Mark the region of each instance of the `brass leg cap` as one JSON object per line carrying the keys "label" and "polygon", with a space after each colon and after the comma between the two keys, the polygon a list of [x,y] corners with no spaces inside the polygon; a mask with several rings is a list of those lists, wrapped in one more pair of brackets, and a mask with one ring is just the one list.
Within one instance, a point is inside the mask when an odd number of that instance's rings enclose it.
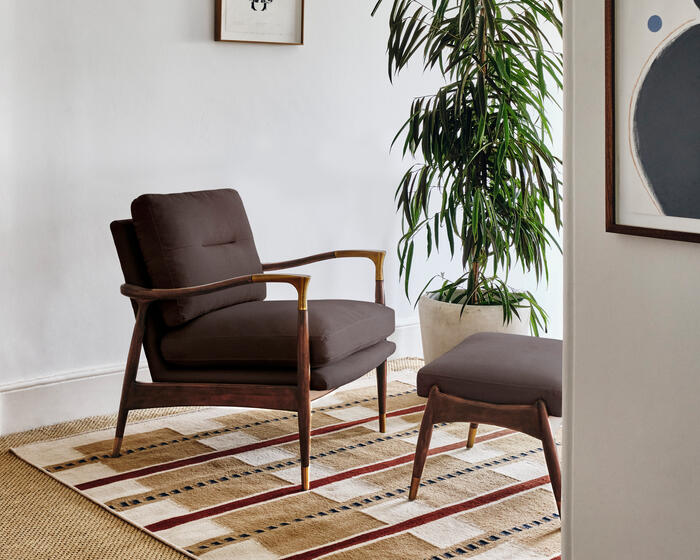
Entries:
{"label": "brass leg cap", "polygon": [[466,444],[467,449],[471,449],[474,446],[477,433],[477,428],[471,427],[470,427],[468,436],[467,445]]}
{"label": "brass leg cap", "polygon": [[412,477],[410,489],[409,494],[409,500],[412,500],[411,501],[416,499],[420,483],[420,477]]}
{"label": "brass leg cap", "polygon": [[386,433],[386,418],[387,420],[386,414],[381,414],[379,417],[379,431],[382,433]]}
{"label": "brass leg cap", "polygon": [[309,472],[309,468],[307,465],[306,467],[302,467],[301,474],[301,480],[302,490],[306,491],[310,489]]}

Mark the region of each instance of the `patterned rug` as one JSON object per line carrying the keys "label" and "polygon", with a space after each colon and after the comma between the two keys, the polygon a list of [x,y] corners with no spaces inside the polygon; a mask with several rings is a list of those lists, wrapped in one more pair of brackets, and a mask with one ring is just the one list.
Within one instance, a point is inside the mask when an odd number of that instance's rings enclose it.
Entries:
{"label": "patterned rug", "polygon": [[468,425],[460,423],[436,425],[418,499],[408,503],[407,496],[416,440],[425,400],[416,395],[414,383],[417,361],[395,360],[388,387],[388,434],[378,433],[374,375],[365,377],[314,403],[312,422],[311,491],[300,491],[296,417],[291,413],[242,409],[212,408],[127,425],[122,457],[110,458],[112,430],[104,430],[13,448],[17,456],[136,526],[191,557],[206,560],[235,559],[363,559],[367,558],[426,559],[477,558],[481,560],[548,560],[560,557],[560,525],[539,441],[525,435],[495,427],[481,425],[474,449],[464,449]]}

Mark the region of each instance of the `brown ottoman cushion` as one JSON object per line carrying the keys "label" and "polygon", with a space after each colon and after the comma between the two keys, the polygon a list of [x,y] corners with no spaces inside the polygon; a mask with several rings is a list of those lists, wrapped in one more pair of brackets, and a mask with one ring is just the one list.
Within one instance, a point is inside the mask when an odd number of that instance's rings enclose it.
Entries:
{"label": "brown ottoman cushion", "polygon": [[562,340],[496,333],[479,333],[469,337],[450,351],[424,367],[417,374],[417,391],[420,396],[427,397],[432,386],[436,384],[441,392],[466,399],[496,404],[532,404],[541,398],[546,403],[549,415],[562,416]]}

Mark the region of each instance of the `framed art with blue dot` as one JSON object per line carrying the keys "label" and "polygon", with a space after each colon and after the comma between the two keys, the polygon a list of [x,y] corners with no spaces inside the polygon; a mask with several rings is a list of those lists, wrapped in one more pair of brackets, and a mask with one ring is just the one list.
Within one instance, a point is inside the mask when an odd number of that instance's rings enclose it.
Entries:
{"label": "framed art with blue dot", "polygon": [[609,232],[700,242],[700,0],[606,0],[606,228]]}

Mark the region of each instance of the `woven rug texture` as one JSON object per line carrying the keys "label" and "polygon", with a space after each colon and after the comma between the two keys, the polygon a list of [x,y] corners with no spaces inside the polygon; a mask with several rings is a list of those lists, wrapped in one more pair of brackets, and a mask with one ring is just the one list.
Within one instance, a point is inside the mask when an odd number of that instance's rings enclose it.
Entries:
{"label": "woven rug texture", "polygon": [[465,449],[468,423],[436,424],[417,501],[407,501],[413,456],[425,400],[415,394],[415,375],[422,362],[413,358],[390,362],[387,407],[387,434],[378,432],[376,386],[373,373],[313,403],[311,453],[311,491],[301,492],[296,419],[295,413],[234,408],[171,409],[130,414],[120,458],[110,458],[114,417],[93,418],[0,438],[0,502],[1,558],[199,558],[205,560],[240,559],[406,559],[551,560],[560,555],[560,525],[539,441],[523,434],[482,424],[473,450]]}

